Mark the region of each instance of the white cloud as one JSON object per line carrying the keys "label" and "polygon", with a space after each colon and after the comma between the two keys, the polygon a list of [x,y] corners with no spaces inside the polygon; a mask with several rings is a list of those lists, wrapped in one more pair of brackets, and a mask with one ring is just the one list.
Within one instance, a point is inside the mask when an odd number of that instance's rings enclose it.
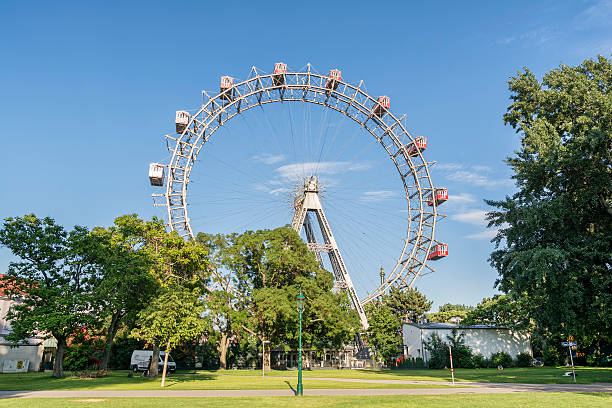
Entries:
{"label": "white cloud", "polygon": [[485,230],[475,234],[468,235],[464,238],[473,239],[485,239],[490,240],[494,238],[497,235],[498,231],[497,229],[489,229]]}
{"label": "white cloud", "polygon": [[386,200],[395,197],[396,193],[394,191],[386,190],[379,191],[374,191],[364,192],[358,201],[366,202],[370,202]]}
{"label": "white cloud", "polygon": [[610,22],[612,19],[612,0],[602,0],[584,10],[575,17],[574,22],[574,28],[580,30],[590,30],[596,28],[606,28],[610,26]]}
{"label": "white cloud", "polygon": [[487,225],[486,216],[487,211],[481,210],[472,210],[465,212],[456,214],[451,216],[451,219],[461,222],[476,225]]}
{"label": "white cloud", "polygon": [[501,186],[510,186],[513,184],[511,179],[498,179],[490,178],[488,174],[485,174],[492,172],[491,167],[483,165],[468,165],[457,163],[446,163],[437,166],[433,169],[441,170],[446,178],[453,181],[463,182],[474,186],[491,188]]}
{"label": "white cloud", "polygon": [[446,163],[442,164],[436,164],[434,168],[434,169],[447,170],[457,170],[463,168],[464,166],[463,164],[453,163]]}
{"label": "white cloud", "polygon": [[358,171],[365,170],[371,167],[369,164],[363,163],[355,163],[339,161],[335,162],[309,162],[295,163],[282,166],[276,169],[275,172],[278,173],[281,178],[288,180],[293,180],[314,174],[323,175],[338,174],[353,171]]}
{"label": "white cloud", "polygon": [[277,155],[273,155],[268,153],[265,153],[260,155],[256,155],[252,157],[255,160],[269,165],[274,164],[281,162],[285,160],[286,156],[282,154]]}
{"label": "white cloud", "polygon": [[476,203],[477,199],[471,194],[467,193],[461,193],[459,194],[449,194],[448,201],[449,203],[461,205]]}

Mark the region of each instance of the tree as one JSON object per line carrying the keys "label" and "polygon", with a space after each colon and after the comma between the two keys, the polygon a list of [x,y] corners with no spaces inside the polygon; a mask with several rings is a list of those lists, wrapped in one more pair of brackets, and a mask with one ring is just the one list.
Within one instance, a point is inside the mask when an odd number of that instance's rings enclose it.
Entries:
{"label": "tree", "polygon": [[427,318],[434,322],[445,323],[450,323],[452,319],[456,319],[458,318],[462,321],[466,318],[469,312],[475,307],[461,304],[453,304],[447,303],[440,306],[438,313],[431,313],[427,314]]}
{"label": "tree", "polygon": [[402,343],[401,331],[401,324],[399,320],[390,308],[384,304],[376,303],[368,303],[365,309],[368,320],[369,326],[367,334],[367,338],[370,345],[374,346],[377,355],[379,359],[390,365],[397,356],[399,347]]}
{"label": "tree", "polygon": [[[262,344],[269,341],[271,346],[297,347],[298,318],[295,301],[300,287],[308,302],[304,315],[303,340],[312,349],[337,347],[353,337],[358,324],[357,313],[351,309],[346,294],[334,294],[331,290],[333,286],[333,276],[327,271],[320,269],[316,259],[296,232],[289,228],[283,227],[272,230],[248,231],[243,234],[218,237],[200,235],[199,240],[208,244],[214,254],[218,248],[218,256],[213,256],[218,266],[213,273],[215,285],[219,292],[211,291],[211,298],[221,302],[212,301],[210,315],[221,332],[218,342],[222,366],[225,359],[223,353],[227,352],[226,342],[240,330],[246,331],[257,338]],[[269,348],[265,348],[264,365],[270,367]]]}
{"label": "tree", "polygon": [[421,294],[417,289],[411,288],[403,290],[396,287],[391,287],[389,293],[383,297],[383,303],[390,308],[397,318],[403,322],[416,322],[425,315],[425,313],[429,311],[433,302],[428,300],[425,295]]}
{"label": "tree", "polygon": [[586,60],[577,67],[562,66],[545,74],[541,82],[527,68],[509,80],[512,103],[504,116],[504,122],[521,134],[521,148],[506,162],[513,170],[518,192],[500,201],[486,201],[497,210],[488,213],[489,226],[499,228],[490,262],[500,275],[495,285],[515,300],[523,299],[526,307],[525,319],[532,318],[539,327],[551,333],[579,336],[587,343],[597,339],[612,341],[612,179],[612,63],[601,55],[596,60]]}
{"label": "tree", "polygon": [[51,218],[38,218],[33,214],[22,217],[6,218],[0,232],[0,243],[10,249],[21,260],[9,263],[8,272],[0,278],[0,289],[17,302],[6,315],[11,324],[12,332],[5,337],[16,345],[20,341],[36,335],[51,335],[58,341],[53,371],[53,377],[63,377],[63,362],[68,339],[88,328],[94,326],[96,322],[91,313],[92,289],[91,280],[96,271],[92,255],[96,250],[94,242],[85,228],[78,226],[68,233]]}
{"label": "tree", "polygon": [[496,295],[490,298],[484,298],[473,310],[469,311],[462,323],[466,325],[483,324],[493,326],[503,326],[516,329],[523,329],[527,328],[529,322],[524,319],[527,313],[523,304],[512,300],[508,295]]}
{"label": "tree", "polygon": [[[169,353],[180,343],[187,340],[199,338],[205,330],[205,320],[201,318],[206,305],[202,302],[200,289],[189,289],[185,287],[176,285],[169,285],[143,310],[138,315],[138,328],[133,330],[132,336],[145,341],[150,344],[159,344],[163,346],[165,353],[162,376],[161,387],[164,387]],[[156,364],[158,360],[152,359],[151,369]]]}
{"label": "tree", "polygon": [[105,348],[100,365],[101,370],[107,369],[115,336],[126,318],[131,321],[135,321],[137,312],[143,309],[151,295],[155,293],[158,287],[157,283],[149,272],[152,266],[150,258],[144,250],[144,237],[145,223],[134,214],[117,217],[113,226],[106,228],[94,228],[92,235],[99,243],[98,263],[101,267],[94,286],[95,299],[99,318],[107,320]]}
{"label": "tree", "polygon": [[[141,231],[144,243],[142,250],[150,260],[150,267],[149,272],[152,278],[162,290],[171,287],[176,287],[199,291],[204,294],[205,283],[209,276],[210,272],[207,249],[203,246],[194,241],[185,241],[175,232],[167,232],[159,219],[154,218],[150,221],[145,222],[144,227]],[[159,342],[148,343],[153,346],[153,361],[159,361]],[[158,373],[158,366],[154,363],[148,373],[152,377],[156,377]],[[155,303],[158,293],[154,292],[149,295],[149,303]],[[140,324],[148,324],[150,320],[139,319]],[[146,326],[140,328],[146,330]]]}

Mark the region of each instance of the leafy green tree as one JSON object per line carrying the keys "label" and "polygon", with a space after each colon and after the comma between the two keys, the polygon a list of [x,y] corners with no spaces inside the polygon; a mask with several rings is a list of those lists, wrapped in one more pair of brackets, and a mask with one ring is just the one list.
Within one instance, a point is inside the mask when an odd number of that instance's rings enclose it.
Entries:
{"label": "leafy green tree", "polygon": [[[320,269],[316,259],[296,232],[289,228],[283,227],[272,230],[248,231],[244,234],[219,237],[200,235],[200,240],[213,248],[220,248],[217,260],[217,269],[212,275],[223,278],[215,281],[213,287],[220,288],[220,292],[211,291],[211,299],[217,298],[222,302],[212,301],[210,315],[221,332],[219,349],[222,363],[226,359],[223,355],[227,350],[224,342],[233,337],[240,330],[246,331],[263,343],[269,341],[271,347],[280,346],[293,348],[297,346],[297,323],[296,298],[300,287],[307,300],[307,306],[303,316],[304,329],[303,334],[304,343],[313,349],[337,347],[353,337],[358,324],[357,313],[350,308],[346,294],[334,294],[331,290],[333,286],[333,276],[327,271]],[[264,355],[265,366],[270,367],[269,350],[267,346]]]}
{"label": "leafy green tree", "polygon": [[368,345],[374,346],[377,357],[390,366],[399,353],[399,348],[402,344],[401,329],[401,323],[390,307],[380,303],[368,303],[365,308],[367,318],[368,318],[369,327],[367,333]]}
{"label": "leafy green tree", "polygon": [[[172,287],[183,288],[193,290],[199,290],[201,294],[205,293],[205,285],[210,273],[210,267],[207,250],[204,246],[194,241],[185,241],[175,232],[167,232],[161,220],[155,218],[144,223],[144,227],[141,232],[144,239],[142,250],[150,260],[149,272],[152,278],[162,290]],[[159,361],[159,346],[166,343],[154,342],[150,343],[153,347],[153,361]],[[148,373],[152,377],[156,377],[158,373],[158,366],[154,363]],[[150,295],[149,302],[154,303],[158,295],[156,291]],[[139,319],[140,324],[148,324],[149,320]]]}
{"label": "leafy green tree", "polygon": [[452,319],[457,318],[461,319],[461,321],[466,318],[469,312],[475,307],[461,304],[453,304],[447,303],[440,306],[438,313],[431,313],[427,314],[427,318],[433,322],[444,323],[450,323]]}
{"label": "leafy green tree", "polygon": [[5,338],[17,345],[19,341],[38,335],[52,335],[57,341],[57,348],[53,371],[53,377],[63,377],[63,362],[68,339],[80,333],[86,328],[95,326],[96,322],[91,312],[92,304],[92,290],[91,281],[96,272],[95,262],[91,255],[95,253],[96,245],[91,238],[87,229],[78,226],[68,233],[51,218],[39,218],[31,214],[23,217],[6,218],[0,232],[0,243],[10,249],[20,260],[9,264],[8,272],[0,278],[0,288],[12,299],[17,301],[8,313],[7,318],[11,324],[12,332]]}
{"label": "leafy green tree", "polygon": [[529,321],[524,318],[527,314],[522,301],[518,302],[513,300],[507,295],[496,295],[490,298],[485,298],[478,304],[474,310],[469,311],[462,323],[467,325],[482,324],[493,326],[503,326],[518,329],[525,329],[529,327]]}
{"label": "leafy green tree", "polygon": [[421,294],[417,289],[411,288],[402,290],[395,286],[390,289],[388,294],[384,296],[382,300],[385,305],[389,307],[400,321],[405,322],[416,322],[424,316],[430,309],[433,302],[428,300],[425,295]]}
{"label": "leafy green tree", "polygon": [[[198,339],[206,329],[206,320],[201,318],[206,306],[202,301],[200,289],[191,289],[177,285],[169,285],[143,310],[138,315],[138,327],[132,331],[132,336],[145,341],[150,344],[160,344],[164,347],[165,355],[162,376],[161,387],[164,387],[169,353],[179,344],[187,340]],[[158,358],[152,360],[151,368],[157,365]]]}
{"label": "leafy green tree", "polygon": [[104,353],[101,360],[100,369],[107,370],[115,336],[122,325],[129,321],[133,322],[136,318],[136,314],[145,307],[146,303],[159,287],[150,270],[152,266],[150,258],[144,249],[144,238],[145,222],[133,214],[119,217],[114,221],[114,225],[108,228],[94,228],[92,234],[99,244],[97,262],[100,266],[100,272],[94,284],[95,299],[99,317],[107,322]]}
{"label": "leafy green tree", "polygon": [[506,161],[512,169],[518,192],[500,201],[486,201],[497,209],[489,214],[490,226],[499,228],[490,262],[500,275],[495,285],[513,299],[523,299],[526,309],[523,319],[533,319],[541,329],[553,334],[581,336],[584,342],[612,340],[612,140],[612,62],[601,56],[573,67],[563,65],[545,74],[541,82],[527,68],[509,80],[512,102],[503,120],[521,134],[521,148]]}

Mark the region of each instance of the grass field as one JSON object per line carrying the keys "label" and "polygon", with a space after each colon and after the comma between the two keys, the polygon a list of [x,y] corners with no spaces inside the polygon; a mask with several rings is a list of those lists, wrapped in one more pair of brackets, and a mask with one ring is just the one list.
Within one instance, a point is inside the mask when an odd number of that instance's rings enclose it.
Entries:
{"label": "grass field", "polygon": [[180,408],[197,407],[222,408],[247,406],[251,408],[264,407],[278,408],[287,407],[345,407],[349,408],[370,407],[443,407],[512,407],[554,407],[558,408],[581,407],[608,407],[612,405],[612,394],[588,394],[550,393],[544,394],[526,393],[524,394],[465,395],[421,396],[382,396],[370,397],[366,396],[328,397],[259,397],[237,398],[98,398],[42,399],[12,399],[0,400],[0,406],[7,408],[78,408],[83,407],[112,408],[176,407]]}
{"label": "grass field", "polygon": [[[69,375],[61,379],[53,378],[49,373],[5,374],[0,374],[0,390],[8,391],[29,390],[133,390],[160,389],[160,379],[151,379],[139,377],[128,378],[128,371],[116,371],[103,378],[83,379]],[[195,390],[270,389],[295,389],[297,381],[296,376],[290,380],[271,376],[267,377],[223,376],[206,373],[197,374],[180,374],[169,376],[166,381],[166,388],[174,390]],[[315,380],[305,378],[303,387],[314,389],[324,389],[407,388],[447,388],[448,384],[432,385],[392,384],[376,383],[357,383]]]}
{"label": "grass field", "polygon": [[[495,382],[504,383],[565,384],[573,383],[573,378],[562,376],[567,371],[571,371],[571,367],[531,367],[527,368],[508,368],[501,371],[496,369],[455,369],[455,381],[464,381],[490,383]],[[303,371],[304,378],[313,377],[336,378],[352,378],[378,380],[391,379],[418,381],[451,381],[450,370],[405,369],[407,370],[321,370]],[[612,383],[612,368],[576,367],[577,383],[582,384],[588,384],[596,382],[607,382]],[[258,375],[256,371],[248,370],[227,370],[225,371],[196,371],[202,375],[217,375],[221,373],[225,375]],[[266,372],[266,376],[297,376],[297,371],[277,371]]]}
{"label": "grass field", "polygon": [[[304,388],[341,388],[346,389],[363,388],[426,388],[447,387],[450,376],[448,370],[314,370],[304,372]],[[297,371],[271,371],[262,378],[260,372],[251,370],[227,370],[225,371],[202,371],[181,373],[169,376],[166,383],[167,388],[177,390],[280,389],[295,388]],[[110,373],[107,377],[94,379],[83,379],[69,375],[61,379],[55,379],[48,373],[0,374],[0,390],[130,390],[159,389],[160,379],[150,379],[137,376],[128,378],[128,371],[116,371]],[[561,376],[568,369],[563,367],[553,368],[512,368],[501,371],[494,369],[456,369],[455,377],[457,381],[550,384],[554,383],[567,384],[573,383],[573,378]],[[597,382],[612,382],[612,368],[577,368],[578,383],[585,384]],[[439,385],[416,384],[394,384],[376,383],[377,380],[437,381]],[[315,377],[336,379],[353,378],[373,381],[356,383],[327,380],[316,380]]]}

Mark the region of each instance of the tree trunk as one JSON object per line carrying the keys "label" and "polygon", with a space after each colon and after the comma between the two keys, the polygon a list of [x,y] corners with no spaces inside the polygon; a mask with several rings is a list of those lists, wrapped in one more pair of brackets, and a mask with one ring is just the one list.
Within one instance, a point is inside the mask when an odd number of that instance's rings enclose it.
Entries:
{"label": "tree trunk", "polygon": [[227,353],[229,345],[229,337],[228,333],[224,331],[224,332],[221,333],[221,339],[220,339],[218,348],[220,364],[220,369],[223,370],[227,369]]}
{"label": "tree trunk", "polygon": [[114,342],[114,338],[118,330],[119,326],[119,321],[121,318],[121,312],[117,312],[112,315],[111,323],[109,327],[106,341],[104,353],[102,358],[100,366],[100,370],[107,370],[110,358],[111,353],[111,349]]}
{"label": "tree trunk", "polygon": [[170,343],[168,342],[166,346],[164,361],[163,369],[162,374],[161,387],[163,388],[165,384],[165,380],[167,371],[167,366],[170,350]]}
{"label": "tree trunk", "polygon": [[159,372],[158,368],[159,358],[160,351],[158,346],[154,345],[153,348],[153,352],[151,364],[149,371],[149,377],[154,378],[158,376],[158,372]]}
{"label": "tree trunk", "polygon": [[63,361],[67,345],[66,341],[66,337],[62,336],[55,336],[57,343],[57,348],[56,353],[53,370],[53,376],[57,378],[61,378],[64,376],[63,369]]}
{"label": "tree trunk", "polygon": [[266,343],[265,337],[262,337],[263,353],[263,368],[264,372],[268,372],[271,371],[271,347],[270,342]]}

